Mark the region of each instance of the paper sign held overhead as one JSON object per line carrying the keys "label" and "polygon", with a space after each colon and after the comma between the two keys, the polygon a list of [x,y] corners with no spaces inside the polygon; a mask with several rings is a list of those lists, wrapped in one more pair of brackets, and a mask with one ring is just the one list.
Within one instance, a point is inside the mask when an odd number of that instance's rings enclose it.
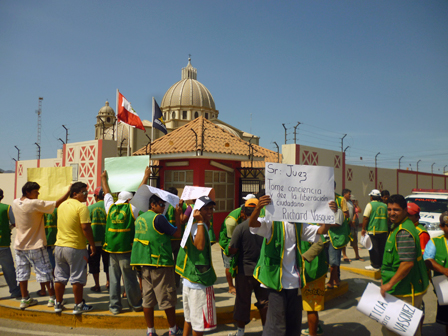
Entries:
{"label": "paper sign held overhead", "polygon": [[111,192],[132,191],[136,191],[140,185],[144,176],[145,170],[149,163],[149,156],[143,155],[145,156],[133,156],[125,157],[105,158],[105,169],[108,175],[108,182]]}
{"label": "paper sign held overhead", "polygon": [[335,213],[329,208],[328,203],[334,199],[334,169],[331,167],[326,167],[302,165],[296,165],[273,163],[266,163],[265,174],[266,184],[265,186],[266,194],[270,196],[272,201],[270,205],[266,206],[266,217],[271,220],[276,221],[302,222],[334,224],[335,220]]}
{"label": "paper sign held overhead", "polygon": [[[130,203],[135,206],[139,210],[145,212],[149,210],[150,206],[149,205],[149,200],[151,196],[155,194],[160,198],[174,207],[179,204],[179,198],[178,196],[163,190],[147,185],[142,185],[138,190],[132,199]],[[168,208],[166,204],[163,214],[165,214]]]}
{"label": "paper sign held overhead", "polygon": [[[72,167],[47,167],[43,168],[27,168],[27,181],[37,182],[40,185],[39,194],[40,192],[39,199],[47,201],[56,201],[61,197],[67,192],[69,187],[72,180]],[[93,193],[93,190],[90,191]]]}
{"label": "paper sign held overhead", "polygon": [[180,198],[185,201],[187,200],[191,200],[196,199],[202,196],[209,196],[213,201],[215,198],[215,193],[213,188],[202,187],[192,186],[185,186],[183,190],[182,194]]}

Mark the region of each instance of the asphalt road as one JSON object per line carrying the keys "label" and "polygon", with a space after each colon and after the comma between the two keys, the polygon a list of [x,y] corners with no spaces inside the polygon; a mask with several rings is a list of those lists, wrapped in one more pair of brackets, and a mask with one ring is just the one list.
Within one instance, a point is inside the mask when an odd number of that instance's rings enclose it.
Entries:
{"label": "asphalt road", "polygon": [[[354,335],[358,336],[377,335],[381,335],[380,325],[376,322],[359,312],[356,308],[358,302],[368,282],[379,284],[379,281],[373,280],[369,278],[346,271],[341,271],[341,278],[349,282],[349,290],[346,294],[327,303],[324,311],[319,314],[325,335],[340,336]],[[129,336],[146,335],[145,329],[110,329],[76,328],[39,324],[34,324],[12,320],[0,319],[0,335],[5,336],[22,335],[67,336],[79,335],[92,336],[104,335],[111,336],[125,335]],[[444,326],[435,323],[436,307],[436,298],[431,285],[428,291],[424,297],[424,301],[426,306],[426,313],[423,328],[423,335],[434,336],[446,334]],[[261,335],[262,329],[261,321],[257,320],[251,322],[246,328],[246,336],[256,336]],[[227,336],[229,332],[237,330],[233,324],[221,325],[214,331],[207,335]],[[168,335],[168,330],[157,330],[158,336]],[[306,313],[302,313],[303,328],[307,328],[306,319]]]}

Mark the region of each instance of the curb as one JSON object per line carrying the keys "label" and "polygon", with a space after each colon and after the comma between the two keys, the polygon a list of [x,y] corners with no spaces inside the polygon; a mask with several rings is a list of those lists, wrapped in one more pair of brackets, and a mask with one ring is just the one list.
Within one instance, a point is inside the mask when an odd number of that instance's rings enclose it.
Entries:
{"label": "curb", "polygon": [[376,271],[363,269],[353,267],[343,266],[341,264],[340,268],[347,271],[358,274],[375,279],[376,280],[381,279],[381,271],[379,270]]}

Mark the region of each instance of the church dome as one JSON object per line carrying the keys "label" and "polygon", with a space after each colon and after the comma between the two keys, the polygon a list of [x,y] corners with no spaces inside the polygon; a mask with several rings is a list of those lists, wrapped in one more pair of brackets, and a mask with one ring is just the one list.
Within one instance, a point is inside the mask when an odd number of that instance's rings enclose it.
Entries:
{"label": "church dome", "polygon": [[106,101],[104,106],[99,110],[98,115],[98,116],[102,117],[103,116],[107,116],[112,117],[110,116],[115,116],[115,113],[113,109],[109,106],[109,102],[107,101]]}
{"label": "church dome", "polygon": [[208,89],[201,83],[197,79],[197,70],[191,64],[191,59],[189,58],[188,65],[182,69],[182,79],[170,87],[162,99],[161,108],[178,107],[187,107],[192,106],[204,109],[216,110],[213,97]]}

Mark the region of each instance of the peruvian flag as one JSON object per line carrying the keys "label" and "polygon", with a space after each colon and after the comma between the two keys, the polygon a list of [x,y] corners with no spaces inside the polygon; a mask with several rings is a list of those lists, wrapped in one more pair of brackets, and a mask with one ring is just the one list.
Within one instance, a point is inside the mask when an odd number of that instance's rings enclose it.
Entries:
{"label": "peruvian flag", "polygon": [[141,129],[146,132],[146,130],[142,123],[142,122],[138,115],[132,107],[130,102],[119,92],[118,93],[118,106],[117,104],[118,110],[117,117],[119,121],[123,122],[131,126]]}

